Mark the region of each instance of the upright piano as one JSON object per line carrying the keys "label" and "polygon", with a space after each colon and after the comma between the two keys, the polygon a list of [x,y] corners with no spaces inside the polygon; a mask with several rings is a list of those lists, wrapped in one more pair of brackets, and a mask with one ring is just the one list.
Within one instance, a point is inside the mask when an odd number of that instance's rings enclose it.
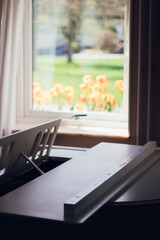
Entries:
{"label": "upright piano", "polygon": [[0,231],[2,235],[11,236],[36,236],[47,237],[52,236],[56,239],[99,239],[112,239],[108,236],[116,237],[127,236],[137,236],[142,237],[156,234],[160,224],[160,151],[155,141],[149,142],[143,146],[102,142],[91,148],[81,148],[58,146],[54,145],[55,140],[61,119],[55,119],[40,125],[0,138]]}

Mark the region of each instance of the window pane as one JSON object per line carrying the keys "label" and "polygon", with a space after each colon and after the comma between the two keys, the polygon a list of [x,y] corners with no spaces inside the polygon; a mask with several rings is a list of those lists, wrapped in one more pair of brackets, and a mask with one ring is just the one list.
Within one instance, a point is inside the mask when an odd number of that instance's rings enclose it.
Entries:
{"label": "window pane", "polygon": [[127,89],[127,79],[124,71],[125,39],[125,1],[108,0],[104,1],[98,0],[33,0],[33,25],[32,53],[33,87],[33,109],[43,111],[78,111],[93,112],[97,113],[102,112],[102,116],[106,113],[122,113],[126,105],[124,100]]}

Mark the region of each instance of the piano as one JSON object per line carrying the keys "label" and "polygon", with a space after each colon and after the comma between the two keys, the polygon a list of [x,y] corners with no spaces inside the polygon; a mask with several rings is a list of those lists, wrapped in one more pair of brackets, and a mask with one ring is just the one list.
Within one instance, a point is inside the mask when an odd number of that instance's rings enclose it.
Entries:
{"label": "piano", "polygon": [[141,236],[141,238],[151,235],[153,240],[153,234],[157,234],[160,222],[160,150],[157,146],[156,142],[151,141],[143,146],[102,142],[91,148],[81,148],[58,146],[54,145],[55,140],[61,119],[54,119],[54,120],[41,124],[35,127],[0,138],[0,229],[0,233],[5,236],[15,237],[24,235],[30,237],[41,237],[58,236],[54,239],[106,239],[110,236],[113,238],[122,237],[129,233],[131,237]]}

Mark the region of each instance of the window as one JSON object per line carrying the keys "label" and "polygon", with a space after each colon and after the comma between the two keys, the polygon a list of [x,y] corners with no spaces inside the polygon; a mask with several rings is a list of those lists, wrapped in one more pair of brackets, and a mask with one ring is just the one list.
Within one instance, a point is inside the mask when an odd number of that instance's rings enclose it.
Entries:
{"label": "window", "polygon": [[[25,118],[26,122],[31,121],[37,121],[39,117],[43,119],[58,117],[63,117],[62,125],[71,127],[73,132],[79,130],[91,132],[93,128],[97,135],[102,127],[102,134],[117,135],[117,129],[119,129],[118,135],[128,136],[129,73],[129,49],[130,1],[123,1],[75,0],[62,0],[58,1],[52,0],[34,0],[32,1],[26,1],[26,10],[25,14],[23,54],[24,77],[24,82],[18,84],[18,104],[17,111],[18,121]],[[73,116],[82,115],[78,120]],[[104,132],[104,127],[107,132]]]}

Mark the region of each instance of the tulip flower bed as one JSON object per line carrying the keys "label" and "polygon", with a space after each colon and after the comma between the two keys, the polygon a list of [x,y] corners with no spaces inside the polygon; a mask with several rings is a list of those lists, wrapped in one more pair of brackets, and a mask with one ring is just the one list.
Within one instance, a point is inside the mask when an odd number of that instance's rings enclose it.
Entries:
{"label": "tulip flower bed", "polygon": [[34,72],[33,95],[33,101],[34,109],[41,110],[50,110],[48,111],[62,110],[95,111],[105,111],[110,112],[116,109],[121,107],[122,103],[124,86],[123,85],[123,59],[101,59],[97,60],[93,59],[75,59],[72,64],[67,64],[65,57],[56,57],[53,68],[53,57],[39,57],[37,63],[37,67]]}

